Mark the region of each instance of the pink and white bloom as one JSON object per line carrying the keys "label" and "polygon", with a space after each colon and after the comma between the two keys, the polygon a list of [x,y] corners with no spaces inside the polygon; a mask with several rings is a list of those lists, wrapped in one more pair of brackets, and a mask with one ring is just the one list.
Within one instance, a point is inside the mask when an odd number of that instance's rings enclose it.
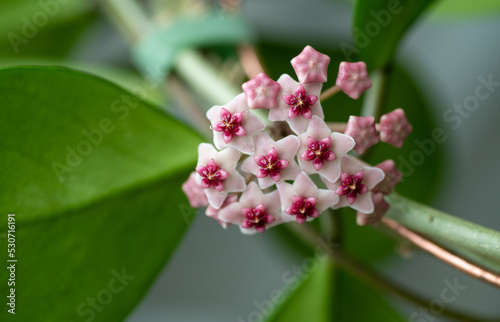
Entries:
{"label": "pink and white bloom", "polygon": [[376,127],[375,118],[371,116],[365,117],[359,117],[350,115],[344,134],[351,136],[355,140],[356,144],[354,149],[358,154],[362,154],[370,147],[379,142],[379,136],[377,132]]}
{"label": "pink and white bloom", "polygon": [[295,71],[300,82],[304,84],[313,83],[318,82],[323,83],[327,81],[327,72],[328,66],[330,62],[330,57],[317,51],[311,46],[306,46],[302,52],[297,56],[290,61]]}
{"label": "pink and white bloom", "polygon": [[276,202],[279,192],[276,190],[265,195],[255,182],[251,182],[241,196],[240,200],[221,209],[219,213],[219,218],[224,221],[235,224],[240,226],[240,230],[245,234],[253,234],[257,232],[262,233],[267,229],[276,225],[282,222],[280,211],[280,203]]}
{"label": "pink and white bloom", "polygon": [[404,142],[407,137],[413,130],[411,125],[408,121],[405,114],[404,109],[399,108],[391,112],[383,115],[382,114],[380,121],[380,136],[382,141],[390,144],[399,148],[403,145]]}
{"label": "pink and white bloom", "polygon": [[327,180],[334,183],[340,176],[340,161],[343,156],[354,147],[355,143],[353,139],[347,135],[331,131],[326,123],[317,116],[313,116],[306,132],[299,136],[300,144],[297,154],[299,165],[301,170],[308,174],[318,173]]}
{"label": "pink and white bloom", "polygon": [[280,197],[283,214],[283,222],[296,221],[300,224],[304,223],[306,221],[310,221],[317,217],[326,209],[333,206],[338,203],[339,198],[335,193],[335,191],[320,189],[315,185],[310,177],[303,172],[301,172],[297,177],[293,184],[282,182],[277,185]]}
{"label": "pink and white bloom", "polygon": [[208,201],[204,189],[200,185],[200,184],[196,182],[196,172],[192,172],[189,177],[187,181],[182,184],[182,189],[187,197],[191,207],[196,208],[202,207],[208,205]]}
{"label": "pink and white bloom", "polygon": [[233,203],[238,201],[238,195],[234,194],[229,194],[224,201],[219,210],[215,208],[210,205],[207,206],[206,212],[205,212],[207,216],[215,220],[225,229],[231,224],[219,218],[219,213],[221,208],[222,209]]}
{"label": "pink and white bloom", "polygon": [[240,152],[233,148],[227,148],[219,152],[211,144],[201,143],[198,148],[198,162],[196,168],[196,181],[204,190],[210,205],[215,208],[219,209],[230,192],[239,192],[244,190],[246,186],[244,179],[236,169],[237,163],[240,158]]}
{"label": "pink and white bloom", "polygon": [[274,121],[286,121],[292,130],[297,134],[301,134],[306,130],[313,115],[315,115],[323,119],[324,117],[323,111],[318,98],[320,94],[322,85],[321,83],[302,84],[295,81],[288,74],[283,74],[278,80],[281,86],[280,99],[278,99],[278,106],[270,110],[269,115],[269,120]]}
{"label": "pink and white bloom", "polygon": [[281,87],[281,85],[273,80],[263,73],[259,73],[258,75],[243,84],[242,88],[245,94],[247,103],[250,109],[271,109],[276,107],[278,103],[278,97]]}
{"label": "pink and white bloom", "polygon": [[354,99],[358,99],[361,95],[361,94],[372,86],[372,82],[369,78],[366,65],[364,62],[348,63],[350,62],[341,62],[339,68],[336,84],[343,92],[349,96]]}
{"label": "pink and white bloom", "polygon": [[299,168],[294,158],[299,146],[299,140],[297,137],[290,135],[278,141],[274,141],[267,133],[260,133],[255,136],[255,154],[247,158],[242,164],[241,169],[246,172],[254,174],[258,178],[259,186],[263,189],[267,188],[275,184],[281,180],[294,180],[300,172]]}
{"label": "pink and white bloom", "polygon": [[259,185],[263,190],[275,184],[281,180],[294,180],[300,172],[299,167],[295,161],[295,155],[299,146],[299,140],[296,136],[290,135],[278,141],[274,141],[267,133],[260,133],[255,136],[255,154],[247,158],[241,166],[241,170],[255,175],[259,181]]}
{"label": "pink and white bloom", "polygon": [[397,168],[395,162],[391,159],[390,159],[374,166],[384,171],[386,177],[378,185],[374,187],[373,192],[380,192],[386,195],[391,194],[397,184],[401,181],[402,177],[401,172]]}
{"label": "pink and white bloom", "polygon": [[340,177],[336,182],[332,183],[324,180],[326,186],[340,196],[339,202],[333,209],[348,206],[360,212],[367,213],[371,213],[375,210],[371,196],[371,190],[380,182],[384,179],[384,172],[380,169],[373,167],[366,166],[348,156],[344,156],[341,160],[341,167],[342,173]]}
{"label": "pink and white bloom", "polygon": [[366,225],[375,225],[379,223],[382,218],[387,212],[390,207],[390,204],[386,202],[382,193],[372,193],[372,199],[374,206],[374,212],[370,213],[357,212],[357,224],[361,226]]}
{"label": "pink and white bloom", "polygon": [[256,116],[249,111],[244,92],[238,95],[225,106],[215,106],[207,111],[207,117],[211,122],[214,133],[214,145],[220,150],[228,146],[236,148],[243,153],[250,154],[254,152],[254,147],[253,136],[257,133],[265,129],[265,124]]}

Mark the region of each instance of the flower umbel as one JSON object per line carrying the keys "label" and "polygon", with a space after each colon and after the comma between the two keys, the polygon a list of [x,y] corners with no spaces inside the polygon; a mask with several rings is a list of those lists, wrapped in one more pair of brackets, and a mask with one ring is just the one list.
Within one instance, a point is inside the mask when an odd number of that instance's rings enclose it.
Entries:
{"label": "flower umbel", "polygon": [[[319,99],[322,83],[326,81],[329,57],[308,46],[292,62],[300,83],[284,73],[276,82],[262,73],[242,85],[243,92],[223,106],[214,106],[206,113],[213,130],[215,147],[205,143],[200,144],[198,150],[199,156],[196,170],[183,185],[183,189],[193,207],[207,206],[206,215],[212,218],[225,228],[232,224],[238,225],[243,234],[263,233],[271,227],[286,222],[295,221],[300,224],[318,217],[329,208],[351,207],[357,211],[357,223],[361,225],[378,223],[389,207],[383,196],[391,193],[401,176],[392,160],[388,160],[374,167],[368,166],[360,160],[346,155],[353,149],[360,154],[379,141],[378,126],[383,141],[399,146],[412,129],[400,108],[381,117],[381,126],[376,125],[374,117],[350,117],[343,133],[334,132],[330,129],[341,129],[342,125],[325,123],[323,111]],[[365,63],[346,63],[341,64],[336,86],[355,99],[371,86]],[[254,113],[254,109],[269,109],[268,124],[261,121]],[[311,175],[318,175],[328,189],[319,189]]]}

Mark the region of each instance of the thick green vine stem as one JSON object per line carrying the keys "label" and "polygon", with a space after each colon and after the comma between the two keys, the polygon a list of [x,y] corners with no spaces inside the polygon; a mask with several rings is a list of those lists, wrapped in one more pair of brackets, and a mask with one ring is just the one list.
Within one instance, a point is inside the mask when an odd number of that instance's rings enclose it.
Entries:
{"label": "thick green vine stem", "polygon": [[392,219],[416,232],[426,236],[442,244],[451,249],[458,254],[465,256],[480,265],[496,272],[500,272],[500,233],[491,229],[487,228],[447,214],[432,208],[413,201],[394,193],[387,197],[391,207],[386,216]]}

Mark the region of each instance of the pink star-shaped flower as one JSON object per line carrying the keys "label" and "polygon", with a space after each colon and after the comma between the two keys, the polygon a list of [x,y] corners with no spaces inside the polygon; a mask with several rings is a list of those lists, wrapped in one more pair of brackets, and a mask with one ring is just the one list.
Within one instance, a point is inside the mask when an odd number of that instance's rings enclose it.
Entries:
{"label": "pink star-shaped flower", "polygon": [[374,205],[374,211],[368,214],[361,212],[357,211],[357,224],[361,226],[366,225],[375,225],[379,223],[382,218],[387,212],[390,207],[390,204],[386,202],[382,193],[372,193],[372,201]]}
{"label": "pink star-shaped flower", "polygon": [[320,189],[318,189],[309,176],[302,171],[297,177],[293,184],[282,182],[277,185],[280,197],[283,215],[283,221],[287,222],[296,220],[300,225],[306,221],[310,221],[317,217],[326,209],[333,206],[339,201],[339,197],[335,193],[335,191]]}
{"label": "pink star-shaped flower", "polygon": [[339,203],[335,205],[334,209],[347,206],[364,213],[372,213],[374,210],[374,206],[371,197],[371,191],[377,184],[383,180],[384,176],[384,172],[378,168],[365,166],[347,155],[341,158],[341,167],[342,173],[339,179],[333,183],[323,180],[329,189],[336,192],[340,197]]}
{"label": "pink star-shaped flower", "polygon": [[327,81],[327,72],[328,66],[330,62],[330,57],[317,51],[311,46],[306,46],[300,54],[291,60],[291,63],[295,71],[300,82],[304,84],[310,83],[319,82],[323,83]]}
{"label": "pink star-shaped flower", "polygon": [[399,108],[391,112],[383,115],[382,114],[380,121],[380,136],[382,141],[390,144],[399,148],[403,145],[404,142],[407,137],[413,130],[411,125],[408,121],[405,114],[404,109]]}
{"label": "pink star-shaped flower", "polygon": [[253,234],[257,232],[262,233],[267,229],[276,225],[282,222],[280,211],[280,204],[276,201],[278,197],[278,191],[276,190],[265,195],[255,182],[251,182],[241,196],[239,202],[234,203],[220,210],[219,217],[223,221],[235,224],[240,226],[240,230],[245,234]]}
{"label": "pink star-shaped flower", "polygon": [[225,106],[215,106],[207,111],[207,117],[211,122],[214,133],[214,143],[217,149],[221,150],[226,147],[230,146],[235,148],[246,154],[251,154],[254,150],[253,136],[257,133],[265,129],[265,124],[256,116],[249,111],[246,101],[244,92],[238,95]]}
{"label": "pink star-shaped flower", "polygon": [[352,137],[356,143],[354,149],[358,154],[362,154],[370,147],[379,142],[379,137],[376,128],[375,118],[371,116],[365,117],[350,116],[344,134],[348,135]]}
{"label": "pink star-shaped flower", "polygon": [[391,194],[397,184],[402,178],[402,174],[397,168],[395,162],[390,159],[374,166],[384,171],[385,177],[383,181],[381,181],[378,185],[374,187],[373,192],[380,192],[386,195]]}
{"label": "pink star-shaped flower", "polygon": [[341,62],[339,68],[338,76],[336,81],[336,85],[347,95],[354,99],[358,99],[361,95],[361,94],[372,86],[372,82],[369,78],[366,65],[364,62],[348,63],[350,62]]}
{"label": "pink star-shaped flower", "polygon": [[208,202],[204,189],[201,188],[200,184],[196,182],[196,172],[192,172],[189,177],[187,181],[183,183],[182,188],[183,192],[185,193],[192,208],[197,208],[207,206]]}
{"label": "pink star-shaped flower", "polygon": [[301,134],[306,130],[313,115],[315,115],[323,119],[324,115],[321,105],[318,99],[322,85],[321,83],[301,84],[295,81],[288,74],[283,74],[278,80],[281,86],[280,99],[278,99],[278,106],[270,110],[269,115],[269,120],[274,121],[286,121],[292,130],[297,134]]}
{"label": "pink star-shaped flower", "polygon": [[225,221],[220,218],[219,219],[219,214],[220,210],[238,201],[238,195],[234,194],[229,194],[224,201],[219,210],[215,208],[210,205],[207,206],[206,212],[205,212],[207,216],[215,220],[225,229],[230,225],[230,223]]}
{"label": "pink star-shaped flower", "polygon": [[276,107],[278,103],[278,97],[281,87],[281,85],[271,79],[264,73],[260,73],[253,78],[242,85],[242,88],[244,92],[246,97],[247,103],[250,109],[271,109]]}
{"label": "pink star-shaped flower", "polygon": [[233,148],[227,148],[219,152],[211,144],[201,143],[198,148],[198,161],[196,169],[197,174],[196,181],[204,190],[210,205],[215,208],[219,209],[230,192],[239,192],[244,190],[246,186],[244,178],[235,170],[240,157],[240,152]]}
{"label": "pink star-shaped flower", "polygon": [[299,168],[294,159],[296,153],[299,146],[299,141],[297,137],[290,135],[278,141],[274,141],[267,133],[260,133],[255,136],[255,154],[247,158],[242,164],[241,169],[246,172],[256,175],[258,179],[259,185],[262,189],[268,188],[281,180],[294,180],[300,172]]}
{"label": "pink star-shaped flower", "polygon": [[317,116],[313,116],[306,132],[299,136],[300,144],[297,154],[299,165],[301,170],[308,174],[318,173],[328,181],[334,182],[340,177],[340,161],[343,156],[354,147],[355,142],[350,136],[335,132],[332,133],[327,124]]}

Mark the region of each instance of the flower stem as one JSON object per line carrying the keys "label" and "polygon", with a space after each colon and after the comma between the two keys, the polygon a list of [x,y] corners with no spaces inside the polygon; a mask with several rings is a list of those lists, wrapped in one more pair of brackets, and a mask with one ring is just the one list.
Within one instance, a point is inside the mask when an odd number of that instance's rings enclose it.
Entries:
{"label": "flower stem", "polygon": [[500,287],[500,276],[491,272],[486,269],[469,262],[449,252],[443,248],[425,238],[420,235],[415,233],[391,219],[385,217],[381,220],[386,226],[414,244],[420,248],[432,254],[443,261],[456,268],[470,275],[493,285],[493,286]]}
{"label": "flower stem", "polygon": [[413,201],[394,193],[386,197],[391,206],[386,216],[389,218],[419,234],[424,235],[435,240],[444,245],[455,253],[470,258],[477,263],[491,271],[499,273],[500,261],[500,233],[493,230],[444,213]]}
{"label": "flower stem", "polygon": [[259,59],[258,55],[254,46],[250,44],[244,44],[239,46],[237,51],[240,62],[243,69],[248,78],[251,79],[256,76],[260,73],[266,73]]}
{"label": "flower stem", "polygon": [[332,97],[336,94],[341,91],[340,87],[339,87],[335,85],[322,92],[319,98],[319,100],[323,102],[323,101],[328,99],[328,98]]}

